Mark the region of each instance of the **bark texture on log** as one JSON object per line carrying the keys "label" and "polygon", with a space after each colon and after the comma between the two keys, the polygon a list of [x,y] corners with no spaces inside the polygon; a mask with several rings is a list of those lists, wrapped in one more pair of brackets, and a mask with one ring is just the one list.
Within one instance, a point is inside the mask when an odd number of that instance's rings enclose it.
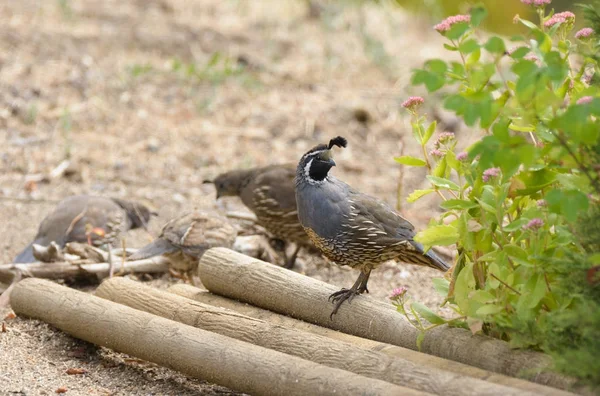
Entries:
{"label": "bark texture on log", "polygon": [[424,393],[318,364],[169,320],[44,280],[31,278],[18,282],[11,295],[11,304],[16,314],[42,320],[80,339],[174,369],[196,378],[200,378],[236,390],[253,394],[272,395],[304,395],[309,394],[338,395],[353,394],[376,395],[423,395]]}
{"label": "bark texture on log", "polygon": [[333,367],[430,393],[458,396],[467,395],[534,395],[522,390],[495,384],[437,369],[433,367],[415,364],[408,360],[400,358],[392,358],[380,352],[370,351],[348,343],[266,322],[243,315],[233,311],[201,303],[164,291],[158,290],[131,280],[120,278],[112,278],[103,282],[96,292],[97,296],[166,318],[243,341]]}
{"label": "bark texture on log", "polygon": [[[416,350],[417,331],[389,304],[378,301],[365,295],[357,296],[350,304],[344,303],[332,321],[329,316],[333,307],[328,301],[329,294],[339,290],[335,286],[252,258],[224,248],[212,248],[204,254],[198,268],[198,274],[204,286],[211,292],[249,303],[253,305],[357,336]],[[576,380],[548,371],[552,361],[548,356],[537,352],[522,350],[512,350],[506,342],[481,335],[472,335],[466,329],[439,327],[425,333],[421,351],[427,353],[499,373],[522,378],[561,389],[571,389]]]}
{"label": "bark texture on log", "polygon": [[[94,263],[80,264],[69,262],[57,262],[55,263],[5,264],[0,266],[0,280],[10,281],[16,273],[20,273],[24,277],[32,277],[50,279],[61,279],[84,275],[92,275],[102,279],[109,275],[110,263]],[[133,261],[125,261],[122,269],[124,274],[136,272],[145,273],[151,273],[164,272],[168,271],[169,265],[169,260],[160,256],[148,259]],[[116,259],[113,263],[113,269],[117,272],[121,272],[121,259]]]}
{"label": "bark texture on log", "polygon": [[417,365],[422,365],[455,373],[461,375],[480,379],[489,382],[548,396],[565,396],[571,394],[565,391],[512,377],[484,370],[476,367],[415,351],[401,347],[351,335],[279,314],[241,302],[217,295],[211,293],[207,290],[186,284],[180,283],[169,287],[167,291],[202,303],[231,310],[256,319],[260,319],[274,324],[323,336],[355,345],[361,348],[383,353],[391,357],[406,359]]}

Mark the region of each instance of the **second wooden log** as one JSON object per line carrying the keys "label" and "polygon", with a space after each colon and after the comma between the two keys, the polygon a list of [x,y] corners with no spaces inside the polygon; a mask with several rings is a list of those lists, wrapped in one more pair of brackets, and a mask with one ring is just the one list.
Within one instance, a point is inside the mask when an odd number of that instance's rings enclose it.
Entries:
{"label": "second wooden log", "polygon": [[317,364],[309,361],[189,326],[62,286],[46,280],[31,278],[18,282],[11,295],[11,305],[16,314],[42,320],[77,338],[177,370],[191,376],[226,386],[232,389],[252,394],[269,395],[298,395],[315,394],[332,396],[349,394],[380,395],[423,395],[423,393],[378,380]]}
{"label": "second wooden log", "polygon": [[[350,303],[343,304],[334,319],[330,319],[332,304],[328,302],[329,295],[339,289],[335,286],[246,256],[225,248],[214,248],[207,251],[199,262],[198,273],[203,285],[211,292],[249,303],[253,305],[347,333],[416,350],[417,330],[408,323],[392,306],[364,295],[359,296]],[[508,343],[485,336],[474,336],[464,329],[439,327],[426,333],[422,346],[423,352],[511,376],[524,377],[535,382],[563,389],[570,389],[574,383],[573,379],[549,371],[551,361],[549,357],[541,353],[523,350],[512,350]]]}
{"label": "second wooden log", "polygon": [[114,278],[104,281],[96,291],[97,296],[169,319],[261,346],[316,362],[325,365],[353,372],[357,374],[394,383],[429,393],[459,396],[466,395],[528,395],[524,391],[491,383],[441,370],[428,366],[415,364],[403,358],[393,358],[381,353],[364,349],[351,344],[306,332],[272,324],[243,315],[233,311],[201,303],[144,285],[138,282],[122,278]]}

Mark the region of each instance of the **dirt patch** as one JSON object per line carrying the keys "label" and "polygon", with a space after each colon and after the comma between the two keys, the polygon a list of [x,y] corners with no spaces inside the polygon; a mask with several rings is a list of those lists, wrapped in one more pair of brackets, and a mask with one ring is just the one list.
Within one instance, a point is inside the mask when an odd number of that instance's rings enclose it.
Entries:
{"label": "dirt patch", "polygon": [[[399,169],[392,157],[418,152],[410,134],[410,123],[398,106],[409,94],[419,93],[408,88],[410,70],[427,58],[439,56],[440,40],[426,23],[395,8],[325,4],[316,18],[309,17],[305,2],[273,0],[257,2],[220,1],[186,2],[182,0],[50,2],[0,0],[0,11],[5,21],[0,31],[0,185],[1,259],[7,264],[34,235],[40,221],[56,202],[70,194],[89,193],[149,201],[161,214],[150,226],[150,235],[140,230],[127,234],[127,245],[137,247],[153,238],[168,218],[194,207],[245,210],[237,199],[225,199],[215,204],[213,188],[201,181],[232,168],[296,161],[307,149],[336,135],[348,137],[350,147],[337,153],[335,175],[357,188],[395,204]],[[184,377],[178,373],[85,344],[36,321],[18,318],[6,321],[6,333],[0,333],[0,391],[12,394],[52,394],[62,386],[71,394],[221,394],[229,390]],[[415,298],[432,306],[442,302],[432,289],[430,279],[439,274],[427,268],[387,264],[371,274],[370,295],[383,300],[395,286],[407,285]],[[298,271],[340,286],[350,287],[357,275],[354,271],[329,265],[320,258],[301,255]],[[435,196],[428,200],[403,205],[403,213],[420,228],[438,213]],[[36,174],[46,174],[67,157],[73,163],[69,176],[46,183],[33,181]],[[404,173],[403,196],[425,184],[423,172],[411,170]],[[164,288],[175,281],[166,276],[150,281],[154,286]],[[468,131],[458,130],[461,146],[468,145]],[[85,368],[86,374],[66,375],[68,368]]]}

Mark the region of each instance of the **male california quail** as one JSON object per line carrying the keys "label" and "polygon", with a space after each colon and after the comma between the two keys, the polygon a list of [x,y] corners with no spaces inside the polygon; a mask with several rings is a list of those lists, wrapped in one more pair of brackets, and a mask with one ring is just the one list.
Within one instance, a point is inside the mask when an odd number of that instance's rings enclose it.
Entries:
{"label": "male california quail", "polygon": [[263,227],[276,238],[295,243],[297,247],[291,256],[285,258],[285,268],[292,268],[300,247],[312,248],[313,247],[307,235],[298,220],[294,180],[296,172],[294,164],[279,164],[265,167],[230,171],[217,176],[213,181],[208,181],[215,184],[217,199],[223,196],[239,196],[244,204],[257,215],[257,224]]}
{"label": "male california quail", "polygon": [[62,200],[53,211],[44,218],[33,241],[14,259],[14,263],[27,263],[37,261],[33,255],[32,244],[47,246],[53,241],[63,248],[68,242],[90,242],[96,246],[100,246],[107,243],[112,243],[119,233],[132,229],[146,226],[152,214],[156,214],[142,204],[114,198],[84,195],[75,195]]}
{"label": "male california quail", "polygon": [[339,136],[330,140],[328,145],[321,144],[308,151],[298,162],[296,178],[296,197],[300,222],[315,245],[323,252],[325,256],[339,265],[347,265],[361,270],[360,276],[350,289],[343,289],[331,295],[330,299],[335,305],[331,315],[331,319],[345,300],[351,301],[354,296],[368,291],[367,284],[372,269],[386,261],[395,259],[408,263],[428,266],[443,271],[449,270],[449,266],[431,251],[425,253],[422,245],[411,239],[415,236],[414,226],[384,202],[357,191],[345,183],[327,173],[335,164],[331,152],[333,146],[346,147],[347,143],[346,139]]}
{"label": "male california quail", "polygon": [[237,232],[227,219],[215,214],[195,210],[193,212],[184,214],[171,220],[164,225],[159,237],[130,256],[128,260],[137,260],[160,255],[166,256],[173,263],[171,268],[183,273],[191,280],[190,274],[197,268],[199,260],[205,251],[213,247],[231,247],[236,239]]}

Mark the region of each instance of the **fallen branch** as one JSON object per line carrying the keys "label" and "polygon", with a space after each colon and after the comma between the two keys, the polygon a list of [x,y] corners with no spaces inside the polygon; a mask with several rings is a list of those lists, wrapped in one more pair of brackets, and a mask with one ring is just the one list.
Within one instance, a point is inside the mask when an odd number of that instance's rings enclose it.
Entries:
{"label": "fallen branch", "polygon": [[[329,317],[333,306],[328,301],[328,296],[339,288],[320,281],[240,254],[225,248],[212,248],[203,255],[198,268],[198,273],[204,286],[213,293],[229,297],[280,313],[350,334],[415,350],[418,331],[396,312],[392,305],[378,301],[365,295],[358,296],[349,304],[344,304],[332,321]],[[442,327],[426,332],[422,345],[423,352],[510,376],[522,377],[535,382],[562,389],[570,389],[576,380],[549,371],[551,358],[541,353],[524,350],[512,350],[506,342],[481,335],[473,335],[465,329]]]}
{"label": "fallen branch", "polygon": [[274,324],[242,315],[234,311],[216,307],[152,288],[131,280],[122,278],[112,278],[103,282],[96,292],[96,296],[156,315],[257,345],[333,367],[430,393],[449,395],[524,395],[524,391],[455,374],[424,365],[418,365],[401,358],[392,358],[380,352],[370,351],[348,343]]}
{"label": "fallen branch", "polygon": [[[475,367],[404,348],[395,345],[387,344],[333,330],[269,311],[255,306],[210,293],[211,292],[186,284],[179,283],[169,287],[167,291],[202,303],[231,310],[253,318],[262,320],[275,325],[283,326],[297,330],[311,333],[352,344],[361,348],[386,354],[391,357],[405,359],[417,365],[422,365],[430,367],[434,370],[438,369],[487,381],[493,383],[548,396],[556,396],[569,395],[570,393],[557,389],[531,382],[495,373]],[[468,389],[463,389],[463,392],[468,392]]]}
{"label": "fallen branch", "polygon": [[232,389],[253,394],[276,395],[305,395],[309,394],[330,395],[362,394],[381,395],[422,395],[424,393],[321,365],[189,326],[144,312],[40,279],[26,279],[16,284],[11,297],[11,305],[16,314],[40,319],[77,338],[177,370],[188,375],[228,387]]}
{"label": "fallen branch", "polygon": [[[0,265],[0,281],[10,283],[14,274],[19,273],[24,277],[32,277],[50,279],[61,279],[84,275],[92,275],[102,279],[108,276],[110,263],[84,263],[61,262],[59,263],[39,263],[17,264],[10,264]],[[134,261],[126,261],[123,265],[123,273],[158,273],[168,271],[169,265],[169,260],[159,255],[158,257]],[[121,268],[121,260],[117,260],[113,265],[117,268]]]}

